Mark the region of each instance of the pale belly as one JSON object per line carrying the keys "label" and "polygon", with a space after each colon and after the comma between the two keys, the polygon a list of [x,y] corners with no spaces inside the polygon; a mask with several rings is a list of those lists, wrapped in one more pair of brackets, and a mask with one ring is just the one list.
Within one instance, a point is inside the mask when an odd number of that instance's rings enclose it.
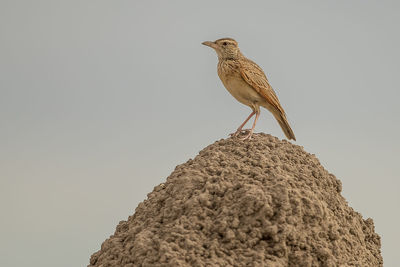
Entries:
{"label": "pale belly", "polygon": [[266,101],[249,85],[242,79],[240,78],[232,78],[230,79],[226,79],[227,81],[223,83],[225,87],[234,98],[243,104],[244,104],[250,107],[254,110],[258,110],[260,105],[263,106]]}

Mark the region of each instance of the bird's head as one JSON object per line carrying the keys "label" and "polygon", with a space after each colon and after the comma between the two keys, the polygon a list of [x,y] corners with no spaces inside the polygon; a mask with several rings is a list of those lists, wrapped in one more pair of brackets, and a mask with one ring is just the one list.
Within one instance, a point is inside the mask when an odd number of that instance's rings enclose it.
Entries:
{"label": "bird's head", "polygon": [[237,59],[240,55],[240,51],[238,45],[238,44],[234,39],[230,38],[222,38],[212,42],[213,41],[208,41],[201,43],[204,45],[208,46],[212,48],[216,51],[217,54],[219,59]]}

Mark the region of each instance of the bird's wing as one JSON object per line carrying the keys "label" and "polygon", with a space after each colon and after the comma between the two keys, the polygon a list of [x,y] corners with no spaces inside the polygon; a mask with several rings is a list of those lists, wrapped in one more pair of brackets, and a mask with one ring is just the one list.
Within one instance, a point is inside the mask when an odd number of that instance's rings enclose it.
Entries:
{"label": "bird's wing", "polygon": [[270,85],[266,76],[261,68],[257,64],[250,60],[246,59],[241,62],[240,67],[240,72],[243,79],[260,95],[270,104],[273,106],[283,114],[286,114],[281,106],[277,96],[273,89]]}

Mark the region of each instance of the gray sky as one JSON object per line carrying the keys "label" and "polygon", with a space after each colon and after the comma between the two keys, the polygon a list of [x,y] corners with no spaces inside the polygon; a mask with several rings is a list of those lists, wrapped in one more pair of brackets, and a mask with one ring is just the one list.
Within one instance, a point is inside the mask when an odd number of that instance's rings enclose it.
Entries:
{"label": "gray sky", "polygon": [[[0,5],[0,175],[0,266],[87,266],[90,256],[114,230],[118,222],[127,218],[154,187],[165,180],[175,166],[195,156],[199,150],[218,139],[227,137],[250,114],[250,109],[235,101],[223,87],[216,73],[217,58],[215,52],[200,42],[225,37],[235,37],[244,54],[258,63],[266,73],[288,115],[299,144],[319,158],[325,167],[343,182],[343,194],[354,209],[374,219],[376,230],[382,237],[382,249],[385,266],[396,266],[398,259],[400,184],[398,172],[400,143],[398,72],[400,68],[399,5],[396,1],[185,1],[27,1],[1,0]],[[283,138],[283,134],[270,113],[263,109],[256,129]]]}

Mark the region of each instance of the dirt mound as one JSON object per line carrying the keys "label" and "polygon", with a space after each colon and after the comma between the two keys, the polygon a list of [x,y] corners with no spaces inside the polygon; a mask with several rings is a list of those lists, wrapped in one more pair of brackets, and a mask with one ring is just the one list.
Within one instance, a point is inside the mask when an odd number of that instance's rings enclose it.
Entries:
{"label": "dirt mound", "polygon": [[102,244],[101,250],[91,255],[90,266],[269,266],[384,266],[380,251],[380,237],[375,233],[372,219],[363,220],[362,216],[351,208],[340,194],[341,190],[341,182],[323,168],[315,156],[307,153],[301,147],[265,134],[256,134],[251,141],[239,141],[235,139],[220,140],[202,150],[194,159],[178,166],[163,184],[158,185],[136,209],[135,214],[126,221],[120,222],[114,234]]}

